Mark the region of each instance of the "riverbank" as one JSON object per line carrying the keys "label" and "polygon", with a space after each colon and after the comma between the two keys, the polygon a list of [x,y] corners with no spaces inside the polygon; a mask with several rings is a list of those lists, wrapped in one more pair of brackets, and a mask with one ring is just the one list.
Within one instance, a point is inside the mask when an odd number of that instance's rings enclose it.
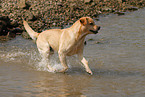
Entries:
{"label": "riverbank", "polygon": [[66,25],[70,25],[74,23],[75,21],[81,17],[86,16],[93,17],[91,18],[97,19],[100,14],[104,14],[113,13],[120,15],[124,15],[126,11],[132,11],[137,10],[145,6],[145,1],[143,0],[78,0],[51,0],[47,1],[41,0],[29,0],[31,1],[25,0],[20,0],[22,2],[17,2],[18,0],[4,0],[0,2],[1,3],[0,16],[0,23],[1,21],[0,28],[0,36],[12,37],[12,39],[16,35],[25,32],[25,31],[22,24],[22,18],[23,18],[28,21],[30,25],[35,31],[40,32],[43,30],[48,29],[52,27],[57,27],[62,28]]}

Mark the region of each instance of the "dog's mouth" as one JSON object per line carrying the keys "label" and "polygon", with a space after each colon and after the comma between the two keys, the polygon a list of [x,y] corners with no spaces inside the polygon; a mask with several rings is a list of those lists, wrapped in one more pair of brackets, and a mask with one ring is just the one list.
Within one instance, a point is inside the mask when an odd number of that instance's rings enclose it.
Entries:
{"label": "dog's mouth", "polygon": [[99,33],[98,32],[98,30],[94,31],[95,30],[89,30],[95,34]]}
{"label": "dog's mouth", "polygon": [[96,31],[92,30],[88,30],[94,33],[95,34],[97,34],[101,27],[99,26],[97,30]]}

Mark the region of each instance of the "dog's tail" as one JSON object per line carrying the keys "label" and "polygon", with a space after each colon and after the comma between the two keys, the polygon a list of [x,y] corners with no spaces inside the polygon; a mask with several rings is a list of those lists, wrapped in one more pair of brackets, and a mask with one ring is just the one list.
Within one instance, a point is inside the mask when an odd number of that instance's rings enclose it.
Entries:
{"label": "dog's tail", "polygon": [[39,33],[35,32],[28,24],[24,19],[23,22],[24,27],[30,36],[35,42],[38,37],[39,35]]}

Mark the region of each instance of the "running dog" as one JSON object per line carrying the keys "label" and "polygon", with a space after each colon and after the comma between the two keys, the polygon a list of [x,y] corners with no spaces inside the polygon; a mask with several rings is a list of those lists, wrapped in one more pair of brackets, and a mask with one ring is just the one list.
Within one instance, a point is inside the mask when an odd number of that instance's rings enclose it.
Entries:
{"label": "running dog", "polygon": [[[74,23],[71,27],[64,29],[52,29],[44,31],[40,33],[38,33],[33,30],[32,29],[24,19],[23,21],[24,27],[32,39],[36,41],[37,46],[38,50],[43,58],[49,62],[50,54],[50,48],[54,49],[53,50],[58,52],[60,62],[63,67],[63,69],[58,71],[59,72],[65,72],[68,68],[68,66],[66,60],[66,56],[71,56],[75,54],[77,54],[80,61],[84,66],[87,72],[92,75],[93,74],[91,70],[88,65],[88,61],[83,57],[83,53],[85,37],[89,34],[97,34],[100,29],[100,26],[95,25],[95,24],[92,18],[88,17],[82,17]],[[49,64],[48,67],[49,69],[53,69]]]}

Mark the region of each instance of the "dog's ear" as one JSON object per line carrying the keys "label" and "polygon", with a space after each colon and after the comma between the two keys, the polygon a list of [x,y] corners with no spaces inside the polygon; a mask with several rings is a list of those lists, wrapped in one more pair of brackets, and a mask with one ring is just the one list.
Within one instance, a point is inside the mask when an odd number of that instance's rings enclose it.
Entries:
{"label": "dog's ear", "polygon": [[87,20],[89,19],[85,18],[81,18],[80,21],[81,24],[86,25],[87,24]]}

